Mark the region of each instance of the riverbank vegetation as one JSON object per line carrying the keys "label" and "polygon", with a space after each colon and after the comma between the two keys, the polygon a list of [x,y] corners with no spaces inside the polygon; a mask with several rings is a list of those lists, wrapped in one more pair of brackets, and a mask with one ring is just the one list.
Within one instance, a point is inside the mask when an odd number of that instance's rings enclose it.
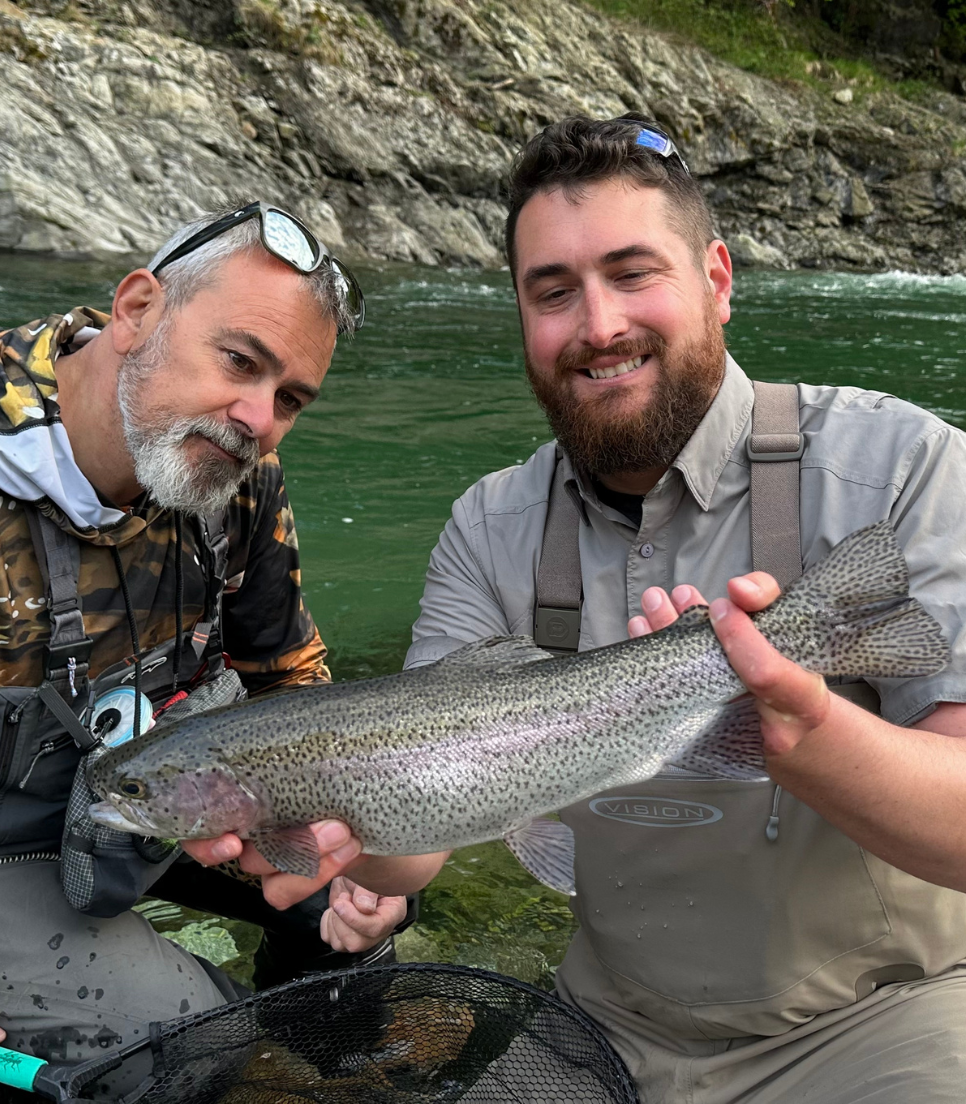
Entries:
{"label": "riverbank vegetation", "polygon": [[966,95],[966,0],[660,0],[588,0],[591,5],[611,15],[631,19],[643,25],[696,43],[715,55],[739,67],[772,79],[793,80],[816,86],[850,88],[858,93],[890,87],[908,99],[919,100],[936,88]]}

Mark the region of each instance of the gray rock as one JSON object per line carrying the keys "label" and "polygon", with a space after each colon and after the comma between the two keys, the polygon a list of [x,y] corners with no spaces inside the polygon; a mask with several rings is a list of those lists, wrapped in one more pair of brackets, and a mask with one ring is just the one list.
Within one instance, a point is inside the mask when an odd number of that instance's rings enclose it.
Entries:
{"label": "gray rock", "polygon": [[[831,93],[771,82],[724,64],[698,48],[604,16],[576,0],[264,0],[82,0],[33,0],[18,7],[0,0],[0,50],[5,64],[0,119],[7,155],[0,181],[0,248],[81,256],[145,256],[178,224],[217,204],[258,195],[299,211],[330,247],[346,254],[433,264],[501,265],[504,176],[515,150],[547,122],[576,112],[603,117],[639,109],[669,129],[710,199],[716,224],[742,265],[959,270],[966,225],[966,111],[953,96],[937,93],[932,108],[881,92],[846,101],[847,86]],[[828,66],[812,74],[835,88],[843,78]]]}
{"label": "gray rock", "polygon": [[739,233],[735,238],[728,240],[729,250],[736,265],[746,267],[769,268],[783,268],[788,267],[784,255],[780,250],[769,244],[760,242],[747,233]]}

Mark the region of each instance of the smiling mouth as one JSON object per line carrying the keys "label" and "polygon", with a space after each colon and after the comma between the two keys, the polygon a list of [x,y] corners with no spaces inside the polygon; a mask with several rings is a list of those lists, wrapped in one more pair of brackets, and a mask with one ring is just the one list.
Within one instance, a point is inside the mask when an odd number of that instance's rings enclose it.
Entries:
{"label": "smiling mouth", "polygon": [[598,368],[590,367],[583,370],[583,374],[593,379],[607,379],[633,372],[640,368],[644,361],[648,359],[648,354],[631,358],[619,364],[605,368]]}

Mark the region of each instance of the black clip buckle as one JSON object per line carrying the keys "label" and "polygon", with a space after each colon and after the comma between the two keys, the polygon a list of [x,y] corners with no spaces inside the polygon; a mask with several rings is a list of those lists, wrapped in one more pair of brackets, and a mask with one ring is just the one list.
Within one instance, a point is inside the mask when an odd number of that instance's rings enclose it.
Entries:
{"label": "black clip buckle", "polygon": [[52,677],[53,673],[67,668],[70,664],[70,660],[73,659],[77,667],[88,664],[92,650],[93,642],[90,638],[85,638],[79,641],[52,646],[48,644],[45,648],[45,659],[48,678]]}
{"label": "black clip buckle", "polygon": [[534,631],[534,640],[537,646],[549,651],[567,653],[574,652],[578,650],[581,613],[580,609],[547,607],[539,606],[535,610]]}

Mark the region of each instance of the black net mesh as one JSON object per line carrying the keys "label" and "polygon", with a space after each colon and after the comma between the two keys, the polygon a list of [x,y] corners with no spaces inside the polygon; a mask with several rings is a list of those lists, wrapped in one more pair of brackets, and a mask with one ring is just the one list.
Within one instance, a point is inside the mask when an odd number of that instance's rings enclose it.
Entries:
{"label": "black net mesh", "polygon": [[570,1104],[637,1104],[637,1096],[624,1065],[595,1026],[583,1014],[546,993],[515,980],[484,971],[434,964],[400,964],[320,975],[266,991],[211,1012],[157,1026],[154,1078],[126,1100],[126,1104],[283,1104],[311,1101],[327,1104],[498,1104],[566,1101]]}

